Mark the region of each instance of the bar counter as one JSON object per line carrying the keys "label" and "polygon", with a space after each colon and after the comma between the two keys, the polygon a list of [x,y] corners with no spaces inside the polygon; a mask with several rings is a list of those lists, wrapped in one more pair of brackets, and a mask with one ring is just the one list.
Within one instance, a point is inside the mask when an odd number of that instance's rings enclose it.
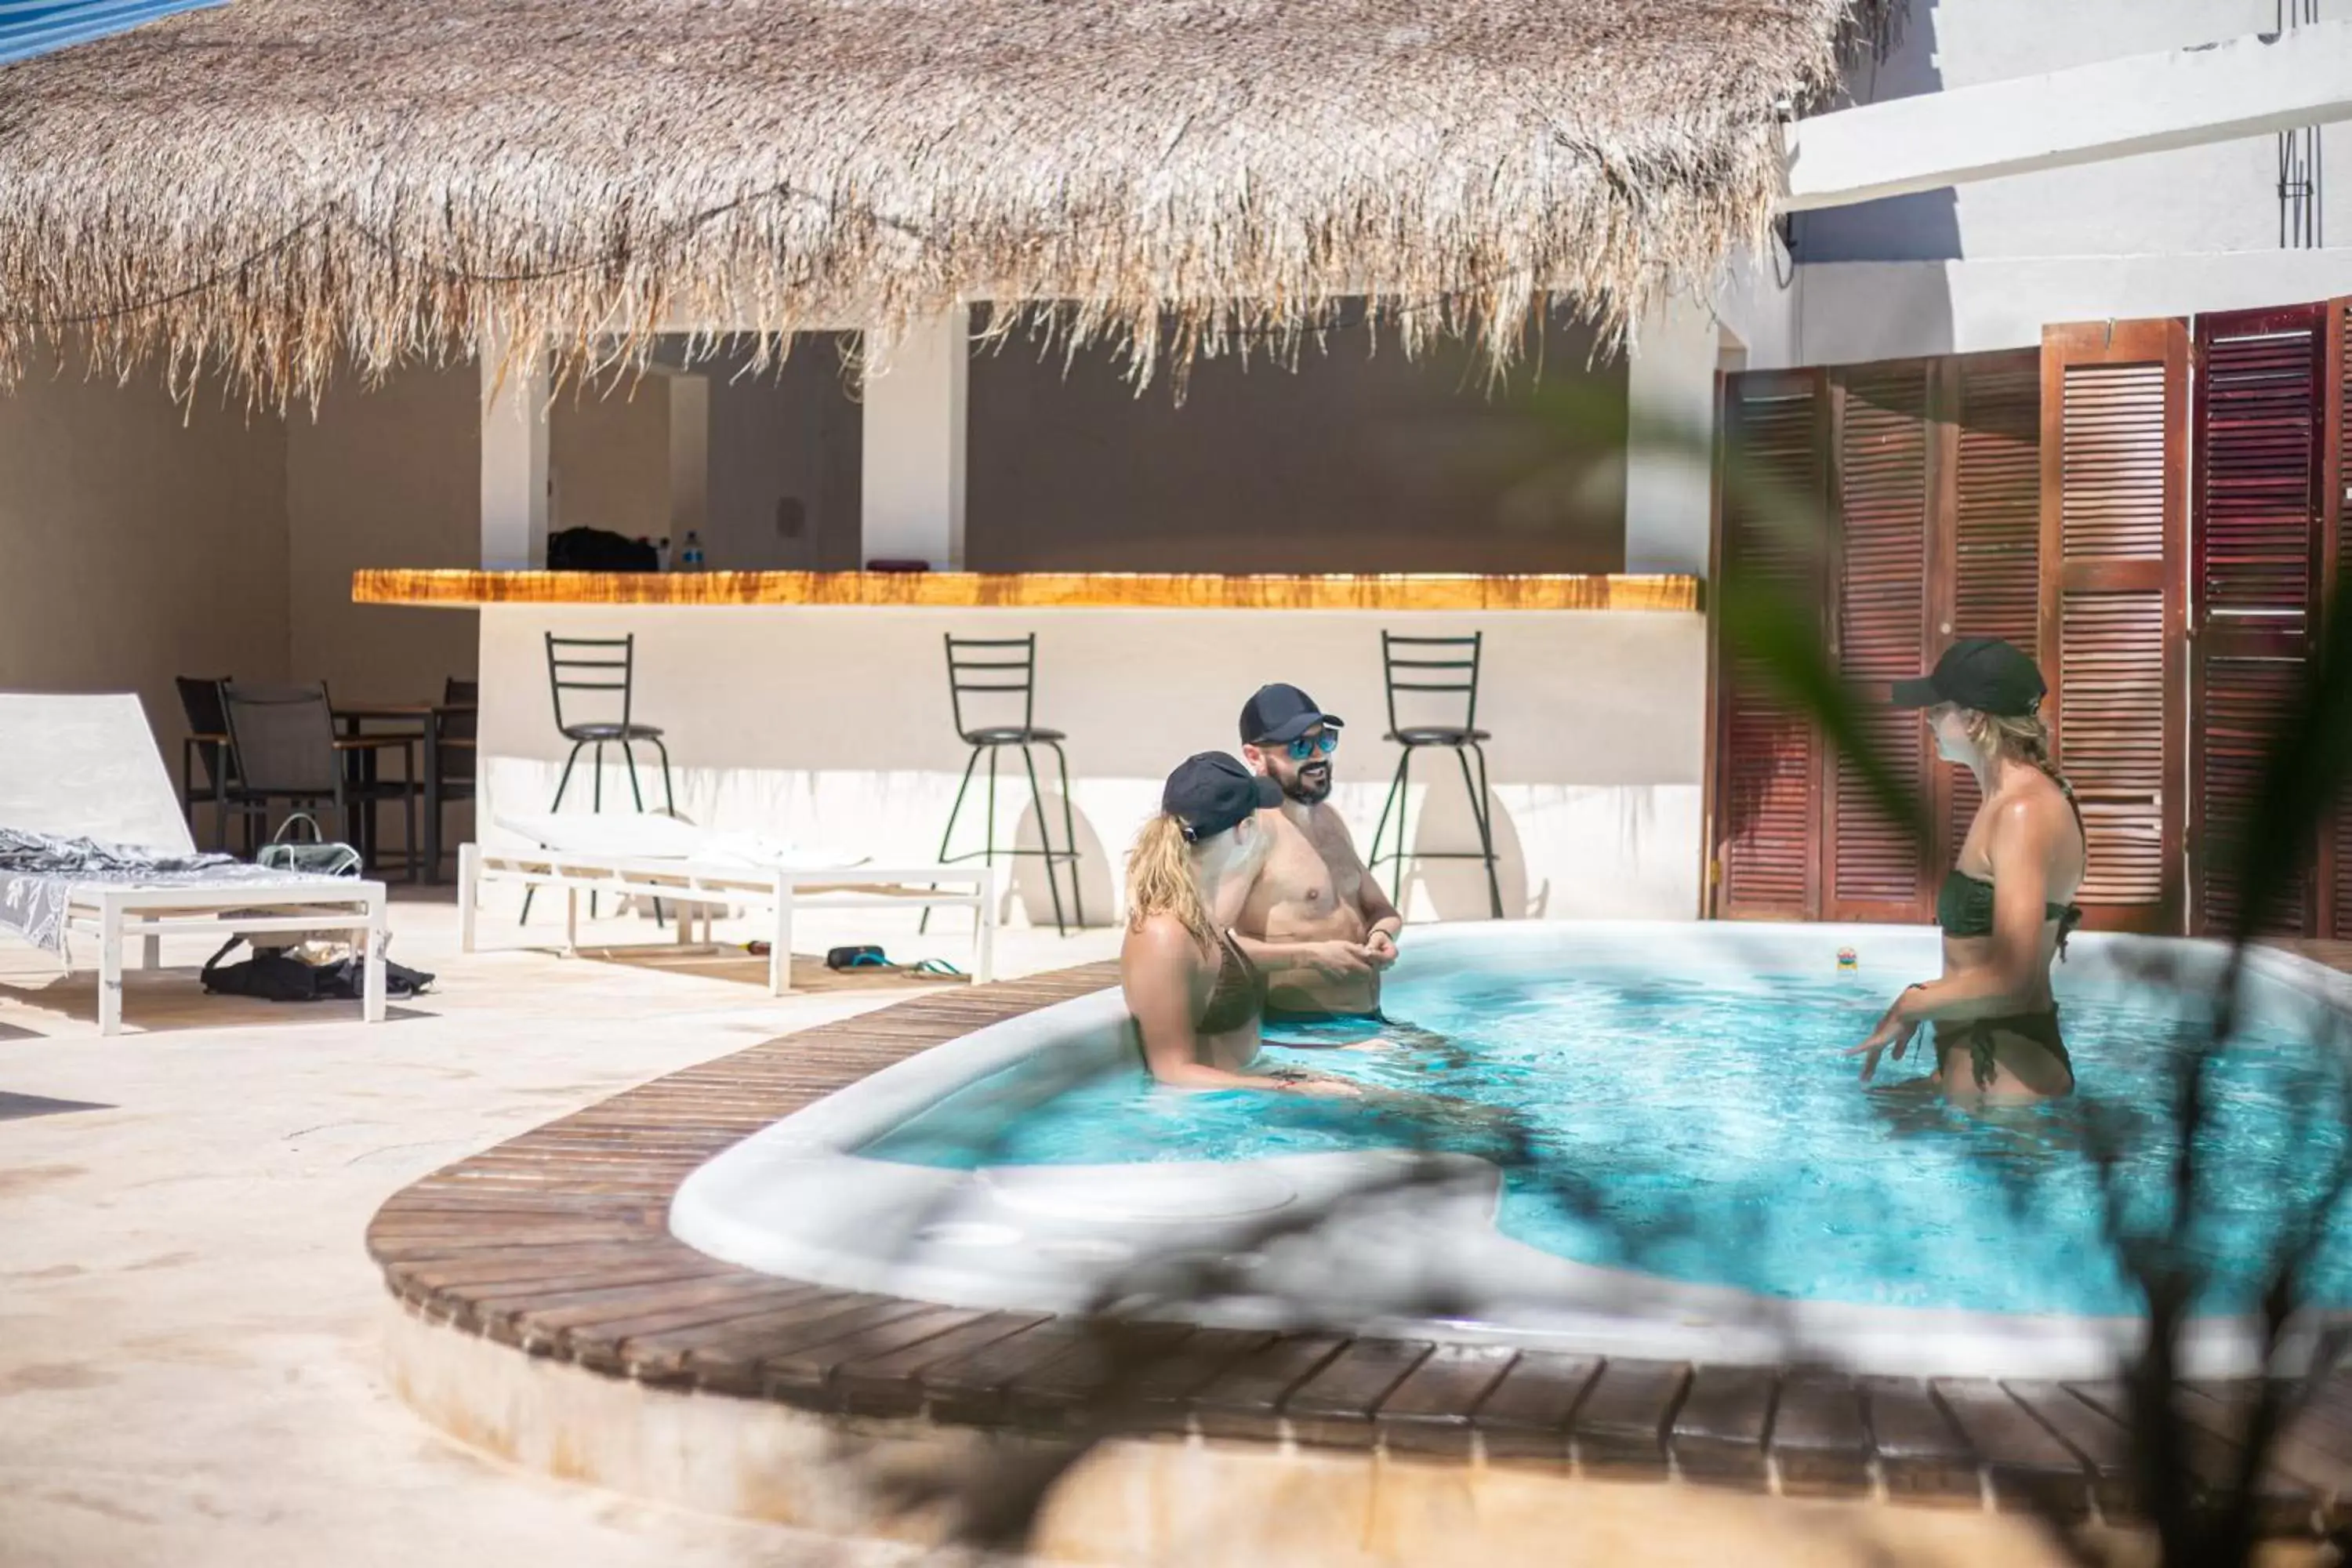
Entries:
{"label": "bar counter", "polygon": [[1470,575],[1466,574],[1264,575],[1063,573],[994,574],[947,573],[677,572],[636,574],[450,570],[364,570],[354,574],[353,601],[364,604],[461,607],[499,605],[796,605],[961,608],[1101,608],[1422,611],[1696,611],[1700,604],[1698,578],[1666,574]]}
{"label": "bar counter", "polygon": [[[498,843],[505,818],[547,811],[569,752],[551,696],[548,637],[630,639],[630,721],[663,729],[679,812],[698,825],[908,864],[934,858],[971,753],[958,727],[1033,724],[1066,732],[1087,916],[1096,924],[1115,916],[1125,855],[1175,763],[1194,751],[1237,749],[1241,705],[1263,681],[1296,682],[1349,723],[1335,759],[1335,805],[1367,849],[1398,764],[1391,727],[1471,722],[1488,732],[1501,898],[1514,915],[1687,918],[1697,911],[1706,630],[1696,578],[1655,576],[1265,576],[1068,574],[705,573],[654,574],[387,570],[359,574],[353,595],[365,605],[466,608],[479,616],[479,831]],[[1457,696],[1387,691],[1383,633],[1483,638],[1475,721]],[[1412,764],[1408,838],[1418,848],[1453,852],[1477,843],[1463,770],[1442,750]],[[944,638],[1035,638],[1034,708],[1014,693],[950,703]],[[981,847],[974,811],[996,810],[998,844],[1036,844],[1038,815],[1021,753],[1003,754],[994,787],[976,777],[953,850]],[[1491,902],[1475,861],[1429,860],[1407,868],[1401,902],[1414,918],[1485,918]],[[563,809],[665,799],[657,777],[631,784],[613,746],[600,775],[583,755]],[[1034,921],[1052,916],[1039,860],[1024,858],[1012,873],[1016,900]],[[574,692],[565,723],[621,718],[617,691],[600,708]],[[1060,837],[1058,760],[1044,752],[1045,817]]]}

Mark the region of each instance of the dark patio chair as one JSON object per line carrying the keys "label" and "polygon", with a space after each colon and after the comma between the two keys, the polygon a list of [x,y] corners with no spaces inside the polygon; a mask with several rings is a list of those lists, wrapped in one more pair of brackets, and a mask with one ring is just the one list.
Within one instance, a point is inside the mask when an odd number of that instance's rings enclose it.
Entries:
{"label": "dark patio chair", "polygon": [[[442,707],[434,715],[438,776],[435,782],[436,805],[429,809],[445,810],[453,803],[473,801],[477,796],[478,681],[451,677],[446,680]],[[436,863],[428,868],[428,876],[438,879],[437,850],[443,837],[437,821],[426,839],[436,847]]]}
{"label": "dark patio chair", "polygon": [[[174,679],[190,733],[184,739],[180,790],[192,835],[195,828],[195,807],[207,803],[214,807],[214,848],[225,850],[226,845],[229,789],[235,778],[234,759],[220,690],[230,678],[193,678],[183,676]],[[254,847],[248,838],[247,853]]]}
{"label": "dark patio chair", "polygon": [[[280,804],[291,810],[332,810],[338,837],[355,846],[368,841],[360,815],[384,801],[398,800],[403,806],[404,858],[409,881],[419,879],[416,804],[420,787],[413,763],[414,737],[381,736],[339,739],[325,685],[274,685],[230,681],[220,686],[227,729],[237,762],[237,780],[229,792],[229,803],[247,820],[249,835],[257,841],[265,835],[270,806]],[[401,748],[412,760],[398,781],[355,777],[345,763],[354,752]]]}

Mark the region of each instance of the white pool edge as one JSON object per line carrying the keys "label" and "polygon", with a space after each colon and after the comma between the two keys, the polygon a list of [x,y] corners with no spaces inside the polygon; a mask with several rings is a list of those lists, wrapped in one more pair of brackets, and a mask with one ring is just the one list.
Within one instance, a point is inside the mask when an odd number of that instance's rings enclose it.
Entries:
{"label": "white pool edge", "polygon": [[[1204,1194],[1205,1220],[1144,1229],[1178,1251],[1213,1250],[1276,1185],[1313,1201],[1395,1172],[1395,1152],[1119,1167],[1037,1167],[1030,1207],[1007,1225],[1003,1194],[982,1190],[974,1174],[866,1159],[852,1152],[952,1092],[1051,1047],[1123,1026],[1125,1005],[1113,988],[991,1025],[887,1068],[745,1139],[689,1174],[670,1205],[671,1232],[695,1249],[749,1268],[826,1286],[981,1309],[1080,1313],[1105,1306],[1104,1289],[1133,1261],[1097,1255],[1119,1231],[1098,1214],[1108,1184],[1125,1183],[1147,1208],[1171,1192]],[[1517,1242],[1494,1229],[1493,1196],[1460,1181],[1409,1194],[1408,1206],[1324,1226],[1307,1255],[1273,1260],[1282,1290],[1166,1310],[1186,1321],[1233,1327],[1332,1327],[1379,1337],[1505,1344],[1718,1364],[1824,1363],[1862,1374],[2075,1379],[2110,1376],[2145,1332],[2141,1319],[2040,1316],[1797,1301],[1573,1263]],[[1574,938],[1643,945],[1697,930],[1724,948],[1787,952],[1791,942],[1832,963],[1840,945],[1890,951],[1917,944],[1932,928],[1550,922],[1413,928],[1407,947],[1416,957],[1465,945],[1486,955]],[[2207,1319],[2189,1325],[2181,1348],[2184,1375],[2225,1378],[2258,1370],[2258,1328],[2251,1320]],[[2284,951],[2256,950],[2247,970],[2334,1007],[2352,1010],[2352,979]],[[1439,1284],[1465,1290],[1465,1310],[1444,1317],[1383,1310],[1338,1276],[1367,1269],[1412,1300]],[[2219,968],[2221,944],[2086,935],[2076,939],[2082,963],[2128,958],[2144,944]],[[1019,1251],[991,1266],[990,1228],[1017,1232]],[[1066,1184],[1076,1215],[1053,1213],[1055,1183]],[[1422,1247],[1414,1265],[1396,1266],[1404,1241]]]}

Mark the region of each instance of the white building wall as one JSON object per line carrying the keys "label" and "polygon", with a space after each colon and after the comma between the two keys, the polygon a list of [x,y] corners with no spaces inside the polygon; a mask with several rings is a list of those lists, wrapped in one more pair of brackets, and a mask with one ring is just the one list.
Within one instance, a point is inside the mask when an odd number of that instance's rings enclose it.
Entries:
{"label": "white building wall", "polygon": [[480,552],[479,377],[471,364],[406,369],[371,387],[348,379],[332,386],[315,414],[299,408],[284,426],[286,456],[285,531],[289,564],[285,599],[292,647],[288,668],[300,680],[326,679],[338,699],[379,701],[437,699],[447,678],[472,676],[477,643],[471,615],[352,603],[352,574],[365,568],[463,568],[476,564]]}
{"label": "white building wall", "polygon": [[632,538],[656,539],[669,534],[671,524],[671,379],[657,373],[565,388],[548,411],[549,465],[552,479],[552,526],[556,529],[593,528]]}
{"label": "white building wall", "polygon": [[722,359],[707,364],[710,400],[708,447],[707,555],[712,570],[850,570],[859,566],[861,410],[854,396],[854,378],[844,375],[840,345],[828,336],[803,340],[781,366],[745,374],[740,360]]}
{"label": "white building wall", "polygon": [[[1795,225],[1799,258],[1805,262],[1930,260],[2231,252],[2278,248],[2277,138],[2268,136],[2017,176],[1799,216]],[[1915,0],[1903,40],[1887,60],[1858,71],[1851,85],[1858,102],[1911,96],[2269,31],[2278,23],[2276,0]],[[2326,231],[2340,245],[2352,245],[2352,125],[2324,130],[2325,152],[2336,175],[2326,195]],[[2340,21],[2352,13],[2346,0],[2321,0],[2321,18]]]}
{"label": "white building wall", "polygon": [[2178,256],[2015,258],[1984,262],[1847,263],[1803,268],[1792,292],[1788,358],[1750,360],[1757,368],[1802,364],[1841,364],[1907,357],[2037,346],[2045,324],[2171,317],[2314,301],[2352,293],[2352,247]]}
{"label": "white building wall", "polygon": [[[249,416],[215,384],[199,386],[187,408],[176,405],[155,377],[118,384],[41,368],[0,399],[0,690],[138,693],[175,779],[186,725],[173,678],[179,675],[275,681],[289,675],[287,428],[274,415]],[[210,843],[210,817],[198,824]]]}
{"label": "white building wall", "polygon": [[[1159,571],[1237,573],[1560,573],[1616,571],[1634,550],[1625,531],[1627,363],[1596,359],[1591,331],[1561,312],[1528,337],[1522,359],[1498,382],[1473,346],[1456,339],[1424,343],[1411,354],[1396,331],[1349,325],[1302,348],[1295,363],[1225,355],[1194,364],[1179,391],[1166,375],[1139,391],[1117,352],[1102,344],[1069,355],[1022,335],[976,352],[971,372],[967,565],[974,571]],[[1662,351],[1642,372],[1675,416],[1694,416],[1687,386],[1647,373],[1688,368],[1668,355],[1672,335],[1644,328],[1643,348]],[[1705,417],[1713,368],[1712,323],[1702,321],[1695,414]],[[1697,486],[1698,558],[1703,564],[1706,489]]]}
{"label": "white building wall", "polygon": [[[2298,302],[2352,292],[2352,124],[2323,128],[2322,249],[2282,247],[2275,135],[1991,180],[1793,217],[1794,264],[1779,252],[1736,264],[1717,308],[1759,369],[2034,346],[2047,323],[2172,315]],[[1882,63],[1861,69],[1851,85],[1859,102],[1906,97],[2270,31],[2281,19],[2276,0],[1916,0],[1902,43]],[[2352,20],[2352,0],[2319,0],[2320,21]]]}

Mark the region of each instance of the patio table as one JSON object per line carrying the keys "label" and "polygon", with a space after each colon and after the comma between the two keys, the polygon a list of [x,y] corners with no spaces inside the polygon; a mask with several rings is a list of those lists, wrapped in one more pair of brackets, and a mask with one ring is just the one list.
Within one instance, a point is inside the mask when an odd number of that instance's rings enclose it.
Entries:
{"label": "patio table", "polygon": [[[444,746],[470,745],[472,742],[443,739],[444,718],[452,714],[475,712],[477,704],[462,702],[338,702],[332,711],[345,736],[341,745],[363,754],[362,768],[373,774],[373,742],[381,741],[406,746],[421,742],[421,765],[410,765],[410,777],[423,779],[422,858],[424,881],[437,884],[441,847],[441,752]],[[372,724],[388,727],[375,735],[367,735],[365,727]],[[408,763],[418,764],[419,760],[411,753]],[[371,811],[370,837],[373,835]]]}

